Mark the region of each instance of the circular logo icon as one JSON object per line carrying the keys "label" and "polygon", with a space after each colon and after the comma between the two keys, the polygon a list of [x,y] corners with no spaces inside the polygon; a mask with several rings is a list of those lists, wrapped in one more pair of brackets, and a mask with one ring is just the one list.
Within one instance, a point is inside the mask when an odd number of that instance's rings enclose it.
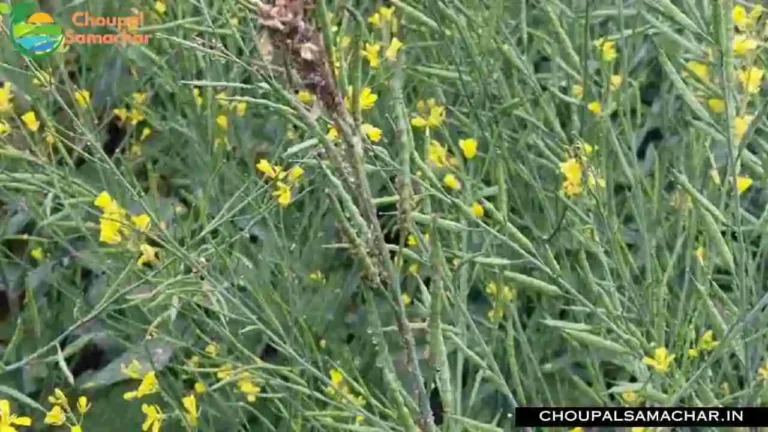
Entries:
{"label": "circular logo icon", "polygon": [[10,19],[11,27],[11,40],[15,48],[21,53],[29,57],[43,57],[56,51],[61,45],[64,39],[62,28],[56,23],[50,14],[37,11],[35,3],[26,2],[12,6]]}

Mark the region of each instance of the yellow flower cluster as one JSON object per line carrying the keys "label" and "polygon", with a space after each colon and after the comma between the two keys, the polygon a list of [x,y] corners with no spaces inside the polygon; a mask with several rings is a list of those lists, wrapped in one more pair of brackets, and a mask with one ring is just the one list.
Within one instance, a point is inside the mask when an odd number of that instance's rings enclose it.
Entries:
{"label": "yellow flower cluster", "polygon": [[148,98],[147,94],[142,92],[134,92],[131,96],[131,102],[125,107],[117,108],[113,109],[113,113],[117,116],[121,124],[128,124],[135,126],[146,118],[144,111]]}
{"label": "yellow flower cluster", "polygon": [[87,90],[82,90],[80,89],[75,91],[74,96],[76,103],[82,108],[86,108],[90,105],[91,97],[91,93]]}
{"label": "yellow flower cluster", "polygon": [[[53,395],[49,396],[48,400],[52,405],[51,409],[47,412],[43,422],[48,425],[59,426],[66,424],[70,428],[70,432],[82,432],[82,423],[85,415],[91,406],[86,396],[81,396],[77,399],[76,408],[79,414],[79,418],[71,409],[66,395],[59,388],[55,388]],[[0,430],[5,431],[1,427]]]}
{"label": "yellow flower cluster", "polygon": [[383,29],[387,29],[394,33],[397,31],[398,22],[394,14],[395,12],[395,7],[386,7],[382,6],[368,18],[368,22],[376,28]]}
{"label": "yellow flower cluster", "polygon": [[244,117],[246,113],[247,109],[247,102],[243,101],[232,101],[228,100],[226,94],[223,92],[217,94],[215,98],[220,107],[225,110],[232,111],[239,117]]}
{"label": "yellow flower cluster", "polygon": [[599,52],[601,60],[608,63],[613,62],[617,57],[616,42],[614,41],[607,40],[604,38],[600,38],[594,42],[594,44]]}
{"label": "yellow flower cluster", "polygon": [[444,121],[446,116],[445,107],[437,103],[434,98],[431,98],[426,101],[421,100],[417,102],[417,106],[416,106],[418,115],[411,119],[411,125],[417,128],[432,128],[440,126]]}
{"label": "yellow flower cluster", "polygon": [[133,247],[135,243],[139,244],[138,249],[141,254],[136,263],[140,266],[147,264],[155,264],[159,262],[158,249],[146,243],[142,237],[151,229],[151,218],[145,213],[129,216],[127,210],[123,209],[106,191],[102,191],[94,201],[94,205],[101,209],[102,213],[100,220],[100,241],[114,245],[118,245],[135,231],[140,235],[129,237],[129,247]]}
{"label": "yellow flower cluster", "polygon": [[[13,91],[13,87],[11,83],[6,80],[0,87],[0,138],[1,138],[11,132],[11,128],[7,121],[3,120],[2,116],[13,111],[13,99],[14,95]],[[41,125],[34,111],[30,110],[19,117],[30,132],[37,132]]]}
{"label": "yellow flower cluster", "polygon": [[699,352],[706,352],[714,350],[719,344],[719,342],[715,340],[714,335],[712,330],[708,330],[700,337],[696,347],[688,349],[688,356],[691,358],[695,358],[699,357]]}
{"label": "yellow flower cluster", "polygon": [[[142,374],[143,367],[137,360],[133,360],[129,365],[121,365],[121,372],[126,375],[131,379],[140,380],[138,388],[134,391],[125,392],[123,396],[125,400],[131,400],[138,399],[160,392],[159,383],[155,371],[150,371]],[[142,413],[146,416],[142,426],[142,431],[159,432],[166,417],[159,405],[143,403],[141,406]],[[186,422],[193,427],[197,427],[200,412],[199,411],[196,397],[194,393],[191,393],[181,399],[181,403],[184,410],[181,414]],[[205,389],[198,391],[198,385],[203,383],[197,383],[194,390],[198,393],[203,393]]]}
{"label": "yellow flower cluster", "polygon": [[287,207],[291,202],[292,198],[292,190],[303,176],[304,170],[298,165],[293,167],[289,170],[285,171],[281,166],[271,164],[267,159],[261,159],[256,166],[257,170],[261,172],[268,178],[275,181],[275,190],[272,195],[277,199],[278,204],[283,207]]}
{"label": "yellow flower cluster", "polygon": [[647,356],[642,359],[642,363],[650,366],[658,372],[662,374],[668,372],[673,364],[673,361],[676,355],[670,355],[668,351],[665,347],[659,347],[654,350],[653,357],[649,357]]}
{"label": "yellow flower cluster", "polygon": [[151,127],[144,127],[139,137],[132,142],[130,149],[130,154],[133,156],[140,156],[142,153],[142,148],[147,138],[151,135],[152,131]]}
{"label": "yellow flower cluster", "polygon": [[[342,372],[335,368],[330,370],[329,375],[331,383],[326,389],[326,393],[340,402],[351,401],[355,406],[360,407],[364,406],[366,402],[362,395],[355,395],[349,387]],[[362,415],[356,415],[356,423],[360,424],[364,419]]]}
{"label": "yellow flower cluster", "polygon": [[517,296],[517,290],[507,285],[500,286],[495,282],[491,282],[487,285],[485,290],[489,297],[492,303],[492,308],[489,310],[487,315],[489,320],[493,323],[497,323],[504,319],[508,305],[516,300]]}
{"label": "yellow flower cluster", "polygon": [[579,143],[574,153],[576,154],[560,164],[560,170],[564,177],[564,181],[562,184],[562,191],[569,197],[580,195],[583,191],[584,186],[583,182],[584,178],[584,172],[586,171],[587,186],[591,188],[598,187],[602,188],[605,187],[605,179],[599,176],[596,170],[591,166],[590,157],[595,150],[592,145],[585,143]]}
{"label": "yellow flower cluster", "polygon": [[[756,30],[756,24],[763,13],[762,5],[756,5],[748,12],[743,5],[736,5],[732,11],[732,19],[736,29],[732,44],[733,51],[736,56],[737,69],[735,75],[740,83],[744,93],[740,102],[736,105],[745,110],[750,97],[760,92],[765,75],[765,70],[757,66],[755,62],[758,50],[762,44],[759,40],[760,36]],[[704,83],[712,83],[712,77],[709,62],[691,60],[686,63],[683,72],[683,76],[694,78]],[[737,143],[741,141],[746,133],[754,116],[743,111],[737,113],[732,126],[734,137]],[[710,110],[718,114],[724,113],[726,108],[725,100],[721,97],[706,97],[706,103]],[[708,60],[712,61],[711,52]]]}

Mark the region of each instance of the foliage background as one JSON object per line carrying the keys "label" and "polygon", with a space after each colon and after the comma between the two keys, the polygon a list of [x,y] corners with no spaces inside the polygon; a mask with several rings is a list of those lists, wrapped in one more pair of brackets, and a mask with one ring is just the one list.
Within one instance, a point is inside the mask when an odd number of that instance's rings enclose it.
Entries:
{"label": "foliage background", "polygon": [[[351,117],[382,129],[383,139],[370,143],[354,128],[341,141],[363,140],[364,160],[348,159],[366,172],[377,220],[364,219],[365,191],[343,185],[343,172],[329,159],[326,132],[336,117],[320,97],[308,106],[295,98],[306,78],[259,19],[259,2],[225,0],[136,4],[147,15],[151,44],[131,47],[72,46],[48,59],[32,61],[15,53],[6,37],[0,38],[0,80],[13,84],[12,106],[0,115],[12,129],[0,138],[0,264],[2,355],[1,391],[42,430],[48,396],[56,386],[72,397],[85,393],[94,405],[83,421],[84,430],[138,429],[143,421],[139,402],[123,400],[122,394],[137,387],[119,368],[134,359],[158,373],[161,391],[146,398],[167,413],[162,430],[186,430],[180,400],[199,380],[209,387],[198,399],[201,430],[509,430],[515,405],[764,405],[766,377],[766,154],[764,89],[746,90],[738,71],[764,67],[765,20],[741,28],[731,0],[538,0],[318,1],[306,19],[340,55],[339,89],[368,87],[379,96],[374,108]],[[92,202],[104,190],[132,214],[150,214],[153,226],[140,242],[111,245],[99,241],[99,210]],[[304,173],[287,207],[276,202],[273,183],[255,167],[262,158],[284,167],[302,166]],[[85,10],[96,16],[131,13],[122,1],[42,2],[65,28],[72,11]],[[351,45],[380,42],[382,55],[394,35],[405,43],[395,63],[384,58],[375,70]],[[409,126],[419,102],[431,98],[447,108],[444,123],[428,130]],[[365,240],[360,215],[374,233],[380,225],[391,256],[378,262],[372,247],[350,248],[350,231]],[[262,391],[250,404],[236,382],[215,377],[225,363],[249,372]],[[139,124],[120,123],[112,110],[130,105],[135,91],[149,95]],[[380,290],[366,271],[366,258],[378,266],[391,258],[395,282]],[[329,396],[330,370],[342,371],[350,392],[366,403]],[[567,196],[567,160],[584,165],[577,178],[582,193]],[[152,266],[137,266],[141,241],[158,248],[160,260]],[[397,27],[368,22],[380,7],[394,7]],[[734,52],[734,38],[741,33],[758,43],[744,55]],[[437,140],[457,162],[440,164],[431,140]],[[659,346],[675,356],[664,368],[651,362]],[[476,138],[479,154],[467,158],[458,140]],[[43,126],[32,132],[20,117],[32,109]],[[615,42],[616,59],[607,59],[598,39]],[[49,87],[32,82],[49,68],[54,84]],[[458,191],[442,184],[449,172],[462,183]],[[86,89],[91,94],[88,104],[77,104],[76,91]],[[227,106],[244,102],[248,108],[242,117]],[[414,338],[410,343],[401,326],[407,320]],[[723,100],[722,113],[708,101]],[[587,106],[599,100],[599,116]],[[583,142],[596,149],[586,158]],[[622,77],[613,89],[611,75]]]}

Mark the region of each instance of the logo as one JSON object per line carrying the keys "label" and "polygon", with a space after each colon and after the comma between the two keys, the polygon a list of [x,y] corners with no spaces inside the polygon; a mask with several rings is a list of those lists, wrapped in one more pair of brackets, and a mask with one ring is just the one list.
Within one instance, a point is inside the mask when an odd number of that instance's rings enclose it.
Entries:
{"label": "logo", "polygon": [[[71,15],[72,26],[85,31],[81,32],[70,29],[64,32],[61,26],[56,23],[50,14],[38,11],[36,3],[31,1],[27,1],[11,6],[0,0],[0,14],[6,14],[10,13],[11,41],[15,49],[22,54],[28,57],[41,58],[56,52],[65,43],[69,45],[147,45],[152,35],[138,32],[140,28],[144,26],[144,13],[131,16],[94,16],[85,11],[76,12]],[[100,29],[105,33],[86,32],[90,29]],[[111,29],[117,29],[116,33]]]}
{"label": "logo", "polygon": [[[50,14],[38,11],[36,3],[32,2],[22,2],[10,7],[10,27],[11,41],[15,49],[25,56],[32,57],[44,57],[53,53],[59,48],[64,40],[62,28],[54,20]],[[8,6],[0,7],[0,13],[8,13]]]}

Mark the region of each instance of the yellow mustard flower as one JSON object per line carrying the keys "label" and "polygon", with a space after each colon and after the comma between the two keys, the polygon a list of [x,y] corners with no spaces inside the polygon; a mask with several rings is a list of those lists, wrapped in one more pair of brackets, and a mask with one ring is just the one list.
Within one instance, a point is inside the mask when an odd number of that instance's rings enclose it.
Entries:
{"label": "yellow mustard flower", "polygon": [[474,202],[471,207],[472,214],[477,218],[481,218],[484,217],[485,211],[483,206],[478,202]]}
{"label": "yellow mustard flower", "polygon": [[134,359],[128,366],[121,364],[121,373],[122,373],[133,379],[141,379],[142,366],[138,361]]}
{"label": "yellow mustard flower", "polygon": [[749,67],[742,70],[737,73],[738,78],[747,92],[752,94],[759,92],[761,87],[762,82],[764,75],[764,70],[760,68],[754,67]]}
{"label": "yellow mustard flower", "polygon": [[329,125],[328,130],[326,137],[331,141],[335,141],[339,140],[340,136],[339,132],[338,131],[333,125]]}
{"label": "yellow mustard flower", "polygon": [[609,86],[610,90],[614,91],[620,88],[622,83],[622,76],[620,75],[612,75],[609,80]]}
{"label": "yellow mustard flower", "polygon": [[371,24],[375,27],[381,27],[382,23],[381,17],[380,13],[376,12],[375,13],[374,13],[368,18],[368,22]]}
{"label": "yellow mustard flower", "polygon": [[195,102],[196,106],[199,107],[201,106],[203,102],[203,98],[202,98],[200,89],[198,88],[193,88],[193,95]]}
{"label": "yellow mustard flower", "polygon": [[74,95],[76,103],[81,107],[84,108],[90,105],[91,95],[88,90],[77,90]]}
{"label": "yellow mustard flower", "polygon": [[654,368],[657,372],[662,373],[668,372],[670,368],[675,357],[675,355],[669,355],[668,350],[664,347],[659,347],[654,350],[653,357],[647,357],[647,356],[642,359],[642,363],[650,366]]}
{"label": "yellow mustard flower", "polygon": [[293,167],[289,170],[287,175],[290,182],[295,182],[301,179],[304,174],[304,169],[297,165]]}
{"label": "yellow mustard flower", "polygon": [[2,120],[0,120],[0,137],[1,137],[7,134],[11,131],[11,127],[10,126],[6,121]]}
{"label": "yellow mustard flower", "polygon": [[757,49],[758,45],[758,41],[745,35],[741,34],[734,35],[733,44],[733,49],[736,54],[744,56]]}
{"label": "yellow mustard flower", "polygon": [[118,213],[105,213],[100,219],[100,241],[109,244],[119,244],[122,240],[122,233],[124,230],[124,226],[122,222],[122,217],[120,217]]}
{"label": "yellow mustard flower", "polygon": [[246,398],[249,402],[255,402],[257,398],[261,391],[261,387],[256,384],[252,377],[248,375],[245,377],[240,379],[237,384],[238,388],[241,393],[245,394]]}
{"label": "yellow mustard flower", "polygon": [[562,188],[567,196],[572,196],[580,194],[582,189],[582,185],[583,165],[575,158],[571,158],[560,164],[560,170],[565,178]]}
{"label": "yellow mustard flower", "polygon": [[466,139],[459,140],[459,146],[462,150],[463,154],[466,159],[471,159],[475,157],[477,153],[478,141],[473,138],[468,138]]}
{"label": "yellow mustard flower", "polygon": [[375,69],[379,67],[380,63],[379,53],[381,48],[380,44],[374,44],[366,43],[365,48],[362,52],[363,57],[368,61],[371,68]]}
{"label": "yellow mustard flower", "polygon": [[584,93],[584,89],[582,85],[578,84],[574,84],[571,89],[571,93],[574,98],[580,100],[583,98]]}
{"label": "yellow mustard flower", "polygon": [[60,405],[63,407],[68,407],[68,401],[66,396],[62,390],[56,387],[52,396],[51,394],[48,398],[49,403],[56,405]]}
{"label": "yellow mustard flower", "polygon": [[6,81],[0,88],[0,114],[11,110],[12,106],[13,93],[11,83]]}
{"label": "yellow mustard flower", "polygon": [[219,352],[219,347],[217,343],[210,343],[204,349],[205,353],[213,357],[217,356]]}
{"label": "yellow mustard flower", "polygon": [[501,321],[504,317],[506,312],[503,304],[496,304],[487,312],[488,319],[493,323],[497,323]]}
{"label": "yellow mustard flower", "polygon": [[584,432],[584,428],[582,427],[577,427],[570,429],[569,432]]}
{"label": "yellow mustard flower", "polygon": [[391,41],[388,47],[385,52],[385,56],[388,60],[392,62],[396,61],[399,50],[405,45],[395,36]]}
{"label": "yellow mustard flower", "polygon": [[198,381],[199,382],[195,382],[194,387],[193,386],[195,392],[198,394],[203,394],[205,393],[207,389],[206,385],[202,382]]}
{"label": "yellow mustard flower", "polygon": [[636,392],[632,391],[626,391],[621,394],[621,398],[625,405],[634,406],[639,405],[642,399]]}
{"label": "yellow mustard flower", "polygon": [[591,112],[596,115],[601,115],[603,112],[602,106],[600,102],[596,100],[591,102],[587,105],[587,109]]}
{"label": "yellow mustard flower", "polygon": [[218,115],[216,119],[216,123],[221,129],[226,130],[228,129],[228,118],[224,115]]}
{"label": "yellow mustard flower", "polygon": [[141,213],[143,214],[136,215],[131,217],[132,222],[137,229],[142,232],[146,232],[150,229],[151,225],[151,219],[147,213]]}
{"label": "yellow mustard flower", "polygon": [[412,302],[412,300],[411,296],[406,293],[403,293],[401,297],[402,301],[405,306],[409,306]]}
{"label": "yellow mustard flower", "polygon": [[4,398],[0,402],[0,431],[5,432],[16,432],[16,428],[12,426],[24,426],[29,427],[33,423],[30,417],[14,415],[11,411],[10,402]]}
{"label": "yellow mustard flower", "polygon": [[63,424],[66,420],[66,415],[64,411],[60,405],[54,405],[46,414],[44,419],[44,423],[50,425],[59,426]]}
{"label": "yellow mustard flower", "polygon": [[218,369],[216,373],[217,378],[221,379],[221,380],[229,378],[234,372],[234,366],[231,364],[227,363],[218,368]]}
{"label": "yellow mustard flower", "polygon": [[737,176],[736,181],[737,190],[740,195],[750,188],[753,183],[753,179],[747,176]]}
{"label": "yellow mustard flower", "polygon": [[279,166],[272,165],[269,161],[265,159],[261,159],[256,166],[257,169],[268,177],[273,179],[278,177],[281,171]]}
{"label": "yellow mustard flower", "polygon": [[762,5],[757,5],[749,12],[741,5],[736,5],[732,10],[732,19],[737,28],[743,31],[747,30],[753,27],[761,15],[763,11]]}
{"label": "yellow mustard flower", "polygon": [[246,102],[242,101],[238,102],[234,102],[234,109],[235,113],[238,117],[242,117],[246,114],[247,106],[248,106]]}
{"label": "yellow mustard flower", "polygon": [[158,253],[158,249],[145,243],[143,243],[139,246],[141,254],[137,261],[137,265],[140,267],[146,264],[157,264],[159,261]]}
{"label": "yellow mustard flower", "polygon": [[77,408],[80,414],[86,414],[89,409],[90,409],[91,405],[86,396],[80,396],[77,401]]}
{"label": "yellow mustard flower", "polygon": [[430,99],[426,102],[420,101],[417,105],[417,110],[421,114],[411,119],[411,125],[418,128],[429,128],[436,127],[442,124],[446,116],[445,107],[438,104],[434,99]]}
{"label": "yellow mustard flower", "polygon": [[164,418],[162,411],[158,405],[152,404],[142,404],[141,408],[146,417],[142,425],[142,431],[153,432],[159,432]]}
{"label": "yellow mustard flower", "polygon": [[741,141],[749,128],[749,126],[754,117],[750,115],[744,115],[742,116],[738,116],[734,118],[734,123],[733,127],[734,131],[734,135],[737,142]]}
{"label": "yellow mustard flower", "polygon": [[120,122],[124,122],[129,116],[129,112],[127,108],[121,107],[123,108],[117,108],[113,109],[113,113],[117,116],[120,121]]}
{"label": "yellow mustard flower", "polygon": [[361,132],[372,142],[379,142],[381,139],[383,134],[381,129],[377,128],[370,124],[365,123],[361,125]]}
{"label": "yellow mustard flower", "polygon": [[25,125],[29,130],[34,132],[38,130],[40,126],[40,122],[38,120],[35,111],[29,111],[21,116],[21,119]]}
{"label": "yellow mustard flower", "polygon": [[30,254],[34,259],[38,261],[42,261],[45,257],[45,253],[41,247],[35,247],[30,253]]}
{"label": "yellow mustard flower", "polygon": [[273,196],[277,198],[278,204],[283,207],[287,207],[290,204],[292,195],[290,186],[282,182],[278,181],[276,184],[276,189],[273,193]]}
{"label": "yellow mustard flower", "polygon": [[732,20],[735,25],[741,29],[746,29],[749,24],[749,19],[748,14],[746,10],[742,5],[739,4],[732,8]]}
{"label": "yellow mustard flower", "polygon": [[125,400],[129,400],[136,399],[152,394],[159,392],[159,384],[154,371],[151,371],[144,375],[144,376],[136,391],[125,392],[123,396]]}
{"label": "yellow mustard flower", "polygon": [[194,427],[197,426],[199,414],[197,404],[197,400],[194,394],[190,394],[182,399],[182,404],[186,412],[185,411],[184,415],[190,425]]}
{"label": "yellow mustard flower", "polygon": [[312,280],[317,281],[323,281],[325,280],[325,276],[322,271],[318,270],[315,270],[309,274],[309,278]]}
{"label": "yellow mustard flower", "polygon": [[699,245],[695,251],[695,254],[699,262],[703,264],[705,257],[706,251],[704,247]]}
{"label": "yellow mustard flower", "polygon": [[725,110],[725,102],[723,99],[715,98],[711,98],[707,100],[708,107],[709,105],[710,110],[716,113],[723,113]]}
{"label": "yellow mustard flower", "polygon": [[378,96],[374,93],[370,87],[365,87],[361,90],[359,102],[361,110],[370,110],[375,104],[378,98]]}
{"label": "yellow mustard flower", "polygon": [[607,41],[603,38],[599,38],[595,43],[600,51],[601,59],[605,62],[612,62],[617,58],[616,41]]}
{"label": "yellow mustard flower", "polygon": [[339,45],[342,49],[344,49],[348,48],[351,43],[352,40],[350,36],[345,35],[340,38]]}
{"label": "yellow mustard flower", "polygon": [[446,148],[441,145],[438,141],[432,140],[427,149],[427,157],[428,161],[436,167],[440,168],[448,165],[448,153]]}
{"label": "yellow mustard flower", "polygon": [[707,330],[700,338],[698,344],[698,349],[705,351],[711,351],[715,349],[719,344],[719,342],[715,340],[714,335],[712,330]]}
{"label": "yellow mustard flower", "polygon": [[447,187],[453,190],[460,190],[461,188],[461,182],[457,179],[455,175],[451,174],[446,174],[443,179],[443,184]]}
{"label": "yellow mustard flower", "polygon": [[145,105],[148,99],[148,94],[145,92],[133,92],[131,96],[132,102],[137,105]]}
{"label": "yellow mustard flower", "polygon": [[409,265],[408,269],[408,273],[414,275],[418,275],[419,271],[419,264],[417,263],[413,263]]}
{"label": "yellow mustard flower", "polygon": [[83,432],[82,429],[81,425],[77,424],[73,425],[70,425],[70,432]]}
{"label": "yellow mustard flower", "polygon": [[395,6],[387,7],[381,6],[378,11],[381,15],[381,17],[384,22],[390,21],[394,18]]}
{"label": "yellow mustard flower", "polygon": [[684,75],[688,75],[692,73],[702,81],[707,82],[710,80],[710,70],[709,65],[698,61],[688,61],[685,66]]}
{"label": "yellow mustard flower", "polygon": [[306,90],[302,90],[297,93],[297,97],[299,101],[305,104],[311,104],[314,102],[315,98],[314,94]]}

